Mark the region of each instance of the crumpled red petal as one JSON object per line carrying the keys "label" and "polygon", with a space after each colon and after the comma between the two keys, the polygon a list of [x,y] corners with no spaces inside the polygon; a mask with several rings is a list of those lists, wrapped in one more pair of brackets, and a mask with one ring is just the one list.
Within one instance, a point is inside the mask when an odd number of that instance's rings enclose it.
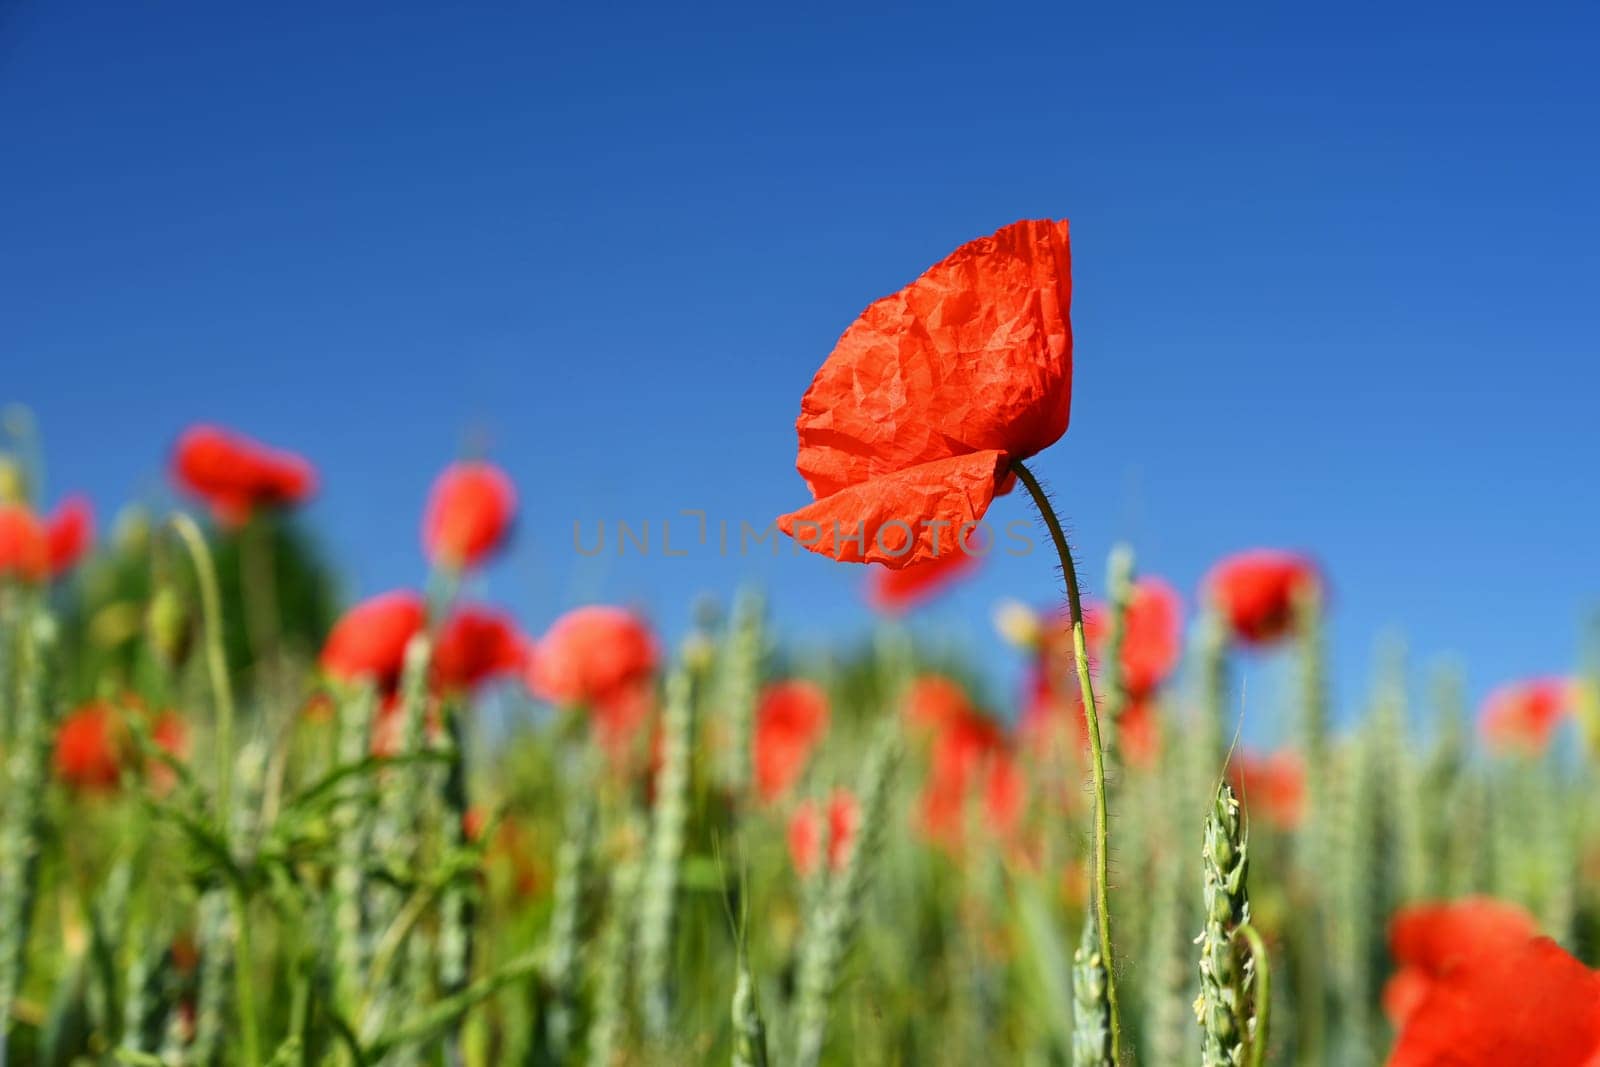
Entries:
{"label": "crumpled red petal", "polygon": [[978,522],[988,509],[1009,459],[1003,451],[986,450],[926,463],[845,488],[777,520],[780,529],[806,548],[844,562],[877,562],[896,569],[961,551],[955,542],[965,524]]}
{"label": "crumpled red petal", "polygon": [[815,496],[823,498],[888,473],[971,452],[996,450],[1024,459],[1048,447],[1068,429],[1071,396],[1070,251],[1067,221],[1025,220],[966,244],[902,290],[875,302],[848,328],[802,398],[797,467]]}

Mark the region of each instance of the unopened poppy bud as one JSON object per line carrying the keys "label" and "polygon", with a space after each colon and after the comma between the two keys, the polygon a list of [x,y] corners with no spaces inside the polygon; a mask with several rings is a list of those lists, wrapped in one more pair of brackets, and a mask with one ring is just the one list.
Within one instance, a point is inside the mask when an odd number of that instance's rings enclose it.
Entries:
{"label": "unopened poppy bud", "polygon": [[124,508],[117,516],[113,526],[112,543],[114,550],[120,557],[141,557],[148,551],[151,537],[151,522],[148,512],[143,508],[135,505]]}
{"label": "unopened poppy bud", "polygon": [[25,504],[28,500],[28,488],[26,476],[20,464],[10,455],[0,455],[0,503]]}
{"label": "unopened poppy bud", "polygon": [[191,645],[191,628],[187,610],[180,596],[171,586],[163,586],[156,591],[150,602],[146,615],[146,631],[152,648],[158,657],[170,667],[176,668],[186,660]]}

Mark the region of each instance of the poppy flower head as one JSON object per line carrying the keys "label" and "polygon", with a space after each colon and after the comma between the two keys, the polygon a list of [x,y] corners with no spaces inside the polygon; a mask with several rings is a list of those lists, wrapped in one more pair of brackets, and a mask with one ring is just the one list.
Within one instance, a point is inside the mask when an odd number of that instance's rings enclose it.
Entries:
{"label": "poppy flower head", "polygon": [[[1172,672],[1181,655],[1182,600],[1176,590],[1159,578],[1147,577],[1136,580],[1125,614],[1120,661],[1123,686],[1133,700],[1141,700],[1152,695]],[[1098,630],[1103,642],[1109,639],[1109,626],[1099,626]]]}
{"label": "poppy flower head", "polygon": [[[837,872],[842,869],[849,858],[860,823],[859,805],[853,793],[842,788],[834,791],[826,807],[827,863],[829,871]],[[792,861],[798,873],[805,877],[815,874],[819,867],[824,814],[814,800],[804,800],[796,808],[789,823],[788,838]]]}
{"label": "poppy flower head", "polygon": [[435,481],[428,500],[423,522],[422,535],[425,552],[433,564],[454,568],[466,568],[479,565],[502,545],[512,524],[516,503],[515,489],[507,475],[498,467],[483,461],[465,461],[452,464]]}
{"label": "poppy flower head", "polygon": [[1303,820],[1306,803],[1305,768],[1298,754],[1289,749],[1265,756],[1240,751],[1234,758],[1229,769],[1230,779],[1248,813],[1279,829],[1294,829]]}
{"label": "poppy flower head", "polygon": [[1404,1018],[1388,1067],[1506,1067],[1525,1064],[1543,1067],[1596,1067],[1600,1062],[1600,977],[1548,939],[1522,937],[1518,942],[1455,964],[1438,976]]}
{"label": "poppy flower head", "polygon": [[1296,599],[1303,591],[1320,589],[1321,577],[1315,563],[1305,556],[1277,550],[1257,549],[1236,554],[1223,560],[1210,571],[1204,582],[1204,597],[1219,611],[1233,636],[1245,644],[1261,646],[1274,643],[1288,634],[1294,625]]}
{"label": "poppy flower head", "polygon": [[874,610],[893,616],[901,615],[935,598],[977,566],[981,556],[960,548],[950,548],[941,542],[941,552],[935,559],[897,569],[881,566],[870,567],[867,584],[867,600]]}
{"label": "poppy flower head", "polygon": [[300,504],[316,490],[316,475],[310,464],[299,455],[272,448],[221,427],[201,424],[190,428],[180,438],[173,457],[173,476],[179,485],[208,503],[219,522],[236,526],[245,522],[260,507]]}
{"label": "poppy flower head", "polygon": [[794,679],[772,683],[763,692],[758,703],[754,733],[754,773],[758,793],[762,800],[770,802],[788,791],[804,772],[829,723],[829,706],[826,693],[813,682]]}
{"label": "poppy flower head", "polygon": [[68,714],[58,727],[53,758],[55,773],[60,780],[76,790],[104,792],[119,786],[127,745],[125,730],[111,704],[97,701],[80,707]]}
{"label": "poppy flower head", "polygon": [[50,573],[50,548],[45,529],[27,506],[20,503],[0,503],[0,579],[8,578],[28,582],[40,581]]}
{"label": "poppy flower head", "polygon": [[53,577],[59,577],[72,569],[92,547],[94,535],[94,517],[92,507],[86,497],[75,495],[62,502],[46,522],[44,532],[46,543],[49,573]]}
{"label": "poppy flower head", "polygon": [[809,549],[846,562],[880,562],[894,569],[925,562],[957,549],[951,534],[975,529],[993,498],[1012,486],[1011,462],[1032,456],[1060,438],[1069,424],[1072,378],[1071,285],[1068,225],[1065,221],[1026,220],[963,245],[908,286],[871,304],[842,336],[802,398],[797,466],[816,502],[778,519],[779,527]]}
{"label": "poppy flower head", "polygon": [[492,678],[521,671],[526,657],[526,643],[511,620],[503,614],[478,607],[465,606],[457,609],[447,620],[439,632],[432,663],[433,680],[437,687],[451,691],[472,690]]}
{"label": "poppy flower head", "polygon": [[659,657],[657,641],[647,624],[636,614],[624,608],[592,604],[575,609],[560,617],[527,654],[526,676],[529,687],[540,698],[566,707],[602,705],[653,676]]}
{"label": "poppy flower head", "polygon": [[1535,921],[1522,907],[1487,897],[1474,897],[1451,902],[1416,905],[1400,910],[1389,922],[1389,948],[1398,969],[1383,991],[1384,1008],[1394,1026],[1401,1027],[1434,985],[1455,966],[1470,965],[1484,957],[1512,951],[1539,934]]}
{"label": "poppy flower head", "polygon": [[399,680],[404,664],[405,650],[412,638],[423,631],[426,624],[426,609],[421,595],[408,591],[394,591],[369,598],[349,610],[335,623],[325,642],[321,657],[321,665],[328,675],[341,682],[369,680],[385,691],[392,690]]}
{"label": "poppy flower head", "polygon": [[1559,678],[1542,678],[1505,685],[1491,693],[1484,703],[1479,722],[1481,734],[1490,747],[1502,751],[1541,752],[1547,747],[1555,731],[1574,706],[1575,685],[1568,680]]}
{"label": "poppy flower head", "polygon": [[945,676],[929,674],[917,677],[906,690],[903,714],[906,725],[916,732],[936,736],[947,726],[975,712],[961,684]]}
{"label": "poppy flower head", "polygon": [[947,723],[934,740],[920,804],[920,831],[929,839],[948,846],[957,845],[964,836],[969,802],[979,803],[989,829],[1003,837],[1017,826],[1025,805],[1025,784],[999,724],[976,709]]}

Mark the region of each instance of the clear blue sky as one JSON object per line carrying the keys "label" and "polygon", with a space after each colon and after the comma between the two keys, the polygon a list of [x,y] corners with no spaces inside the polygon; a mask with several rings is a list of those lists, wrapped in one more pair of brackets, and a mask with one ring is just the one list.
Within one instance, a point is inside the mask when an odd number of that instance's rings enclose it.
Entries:
{"label": "clear blue sky", "polygon": [[[462,447],[485,445],[522,487],[523,536],[483,589],[535,628],[580,598],[643,602],[669,631],[682,629],[695,593],[766,582],[786,632],[802,641],[863,631],[859,570],[812,557],[577,559],[572,521],[664,519],[687,507],[760,523],[809,499],[793,465],[799,395],[856,312],[964,241],[1020,217],[1070,217],[1075,240],[1076,389],[1072,430],[1037,463],[1070,517],[1094,586],[1118,536],[1187,592],[1217,555],[1259,543],[1312,549],[1333,575],[1341,696],[1357,699],[1378,634],[1401,626],[1418,660],[1455,652],[1467,662],[1475,694],[1504,677],[1570,668],[1585,612],[1600,601],[1600,362],[1600,147],[1600,15],[1575,5],[1288,8],[920,8],[864,16],[835,6],[550,5],[86,3],[0,2],[0,397],[32,405],[45,429],[54,491],[83,486],[107,514],[128,497],[162,493],[164,449],[191,419],[216,419],[313,457],[326,487],[309,516],[361,593],[421,580],[416,521],[429,478]],[[925,623],[966,637],[1004,680],[1016,661],[989,633],[988,607],[1002,595],[1049,601],[1052,569],[1042,556],[994,562]],[[1000,521],[1029,514],[1016,496],[996,505]]]}

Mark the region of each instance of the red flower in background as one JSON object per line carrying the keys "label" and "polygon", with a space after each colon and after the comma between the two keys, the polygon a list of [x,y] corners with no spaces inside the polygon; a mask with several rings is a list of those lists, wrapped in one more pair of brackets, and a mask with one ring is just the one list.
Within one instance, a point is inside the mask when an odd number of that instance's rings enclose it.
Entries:
{"label": "red flower in background", "polygon": [[1438,977],[1407,1017],[1387,1064],[1393,1067],[1600,1067],[1600,978],[1547,938],[1538,938],[1453,966]]}
{"label": "red flower in background", "polygon": [[[74,790],[105,793],[118,787],[124,770],[135,750],[123,712],[107,702],[95,701],[79,707],[65,717],[57,730],[53,755],[53,767],[58,778]],[[150,721],[150,739],[157,747],[182,760],[188,754],[188,732],[186,723],[174,712],[164,711]],[[147,770],[157,791],[170,787],[174,776],[170,769],[153,760]]]}
{"label": "red flower in background", "polygon": [[934,739],[928,773],[920,803],[920,829],[929,839],[953,847],[964,837],[969,802],[975,800],[981,804],[985,828],[1001,838],[1010,834],[1019,822],[1025,806],[1025,785],[999,724],[976,710],[947,723]]}
{"label": "red flower in background", "polygon": [[497,676],[519,673],[523,669],[527,651],[526,643],[513,622],[504,614],[473,606],[463,606],[457,608],[440,630],[432,661],[433,680],[439,688],[453,691],[470,690]]}
{"label": "red flower in background", "polygon": [[1300,756],[1293,751],[1285,750],[1265,757],[1241,751],[1234,757],[1229,770],[1231,780],[1249,815],[1262,817],[1267,823],[1282,829],[1293,829],[1302,822],[1306,804],[1305,769]]}
{"label": "red flower in background", "polygon": [[50,552],[44,528],[28,507],[15,503],[0,503],[0,577],[30,582],[41,580],[50,573]]}
{"label": "red flower in background", "polygon": [[230,525],[242,525],[258,508],[302,503],[316,490],[316,475],[309,462],[294,453],[273,449],[247,437],[216,426],[203,424],[188,429],[179,439],[173,461],[173,474],[178,484],[208,503],[218,521]]}
{"label": "red flower in background", "polygon": [[70,786],[82,790],[107,791],[116,788],[120,781],[127,740],[114,710],[108,703],[95,702],[76,709],[64,718],[57,731],[53,761],[56,776]]}
{"label": "red flower in background", "polygon": [[[1136,580],[1125,614],[1120,657],[1123,685],[1132,700],[1141,700],[1153,694],[1172,672],[1181,657],[1182,598],[1167,582],[1155,577],[1147,577]],[[1092,611],[1086,622],[1086,638],[1092,656],[1104,657],[1110,633],[1108,608],[1100,607]],[[1066,622],[1068,644],[1070,649],[1070,622]]]}
{"label": "red flower in background", "polygon": [[410,591],[392,591],[371,598],[349,609],[336,623],[327,637],[321,656],[321,665],[330,676],[342,682],[369,680],[385,692],[393,690],[402,672],[406,647],[426,627],[426,610],[422,596]]}
{"label": "red flower in background", "polygon": [[[827,861],[829,869],[836,872],[843,867],[848,858],[859,828],[860,814],[858,802],[849,790],[840,788],[834,791],[827,805]],[[803,876],[809,877],[817,871],[819,865],[824,816],[816,802],[806,799],[798,805],[790,820],[788,838],[791,855],[796,870]]]}
{"label": "red flower in background", "polygon": [[1504,685],[1491,693],[1484,704],[1479,723],[1481,734],[1492,747],[1502,750],[1517,750],[1536,753],[1547,747],[1554,732],[1573,707],[1574,684],[1565,679],[1543,678]]}
{"label": "red flower in background", "polygon": [[1215,566],[1204,579],[1202,597],[1219,610],[1235,638],[1248,644],[1261,645],[1273,643],[1288,634],[1293,627],[1295,599],[1302,589],[1317,589],[1322,581],[1315,563],[1305,556],[1277,550],[1257,549],[1230,556]]}
{"label": "red flower in background", "polygon": [[945,727],[975,712],[963,687],[952,679],[939,675],[929,674],[915,679],[906,691],[903,714],[906,724],[914,730],[936,735]]}
{"label": "red flower in background", "polygon": [[452,464],[436,480],[430,493],[423,521],[422,536],[425,552],[433,564],[455,568],[468,568],[478,565],[501,546],[512,523],[516,504],[515,490],[508,476],[496,466],[483,461],[466,461]]}
{"label": "red flower in background", "polygon": [[646,623],[633,612],[617,607],[594,605],[577,608],[560,617],[527,653],[526,682],[536,696],[564,707],[583,707],[593,715],[604,746],[615,755],[621,753],[650,712],[653,702],[654,674],[659,658],[657,641]]}
{"label": "red flower in background", "polygon": [[[953,536],[981,520],[994,496],[1011,488],[1010,462],[1030,457],[1062,437],[1069,423],[1072,373],[1070,248],[1067,223],[1028,219],[962,246],[905,288],[870,305],[844,333],[802,398],[797,466],[816,502],[777,520],[781,528],[812,550],[849,562],[878,562],[897,568],[928,561],[955,548]],[[864,545],[850,540],[861,531]]]}
{"label": "red flower in background", "polygon": [[92,507],[86,497],[75,495],[62,502],[46,522],[44,531],[49,574],[57,578],[70,570],[84,557],[92,546],[94,534],[94,517]]}
{"label": "red flower in background", "polygon": [[814,750],[827,730],[830,716],[827,696],[820,686],[808,681],[794,679],[772,683],[762,692],[757,708],[754,735],[754,772],[758,795],[765,801],[771,801],[788,791],[804,772]]}
{"label": "red flower in background", "polygon": [[921,605],[934,598],[975,567],[981,557],[959,548],[948,547],[941,542],[941,554],[934,559],[898,569],[875,565],[869,571],[866,590],[869,604],[877,611],[891,615],[900,615]]}
{"label": "red flower in background", "polygon": [[1383,990],[1383,1005],[1391,1021],[1397,1028],[1402,1027],[1431,991],[1453,968],[1476,965],[1481,960],[1514,951],[1539,934],[1536,922],[1526,911],[1515,905],[1483,896],[1449,903],[1420,905],[1403,909],[1391,920],[1389,932],[1390,953],[1399,968]]}

